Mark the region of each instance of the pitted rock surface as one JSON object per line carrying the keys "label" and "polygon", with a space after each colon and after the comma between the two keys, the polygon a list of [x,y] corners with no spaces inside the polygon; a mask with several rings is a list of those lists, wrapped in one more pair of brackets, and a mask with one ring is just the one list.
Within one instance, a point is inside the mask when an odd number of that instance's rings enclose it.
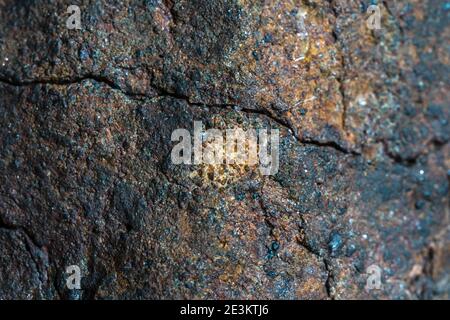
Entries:
{"label": "pitted rock surface", "polygon": [[[0,299],[449,299],[450,287],[449,183],[450,179],[449,72],[450,4],[437,0],[364,1],[348,0],[167,0],[79,1],[82,29],[69,30],[66,26],[70,1],[0,1]],[[272,128],[280,130],[280,166],[275,176],[265,176],[250,168],[231,168],[218,172],[204,166],[173,165],[171,133],[180,127],[192,131],[194,121],[202,121],[207,128]],[[83,273],[80,291],[66,288],[66,267],[77,264]],[[382,13],[381,31],[367,28],[367,8],[375,1]],[[368,268],[376,265],[382,273],[380,290],[367,290]]]}

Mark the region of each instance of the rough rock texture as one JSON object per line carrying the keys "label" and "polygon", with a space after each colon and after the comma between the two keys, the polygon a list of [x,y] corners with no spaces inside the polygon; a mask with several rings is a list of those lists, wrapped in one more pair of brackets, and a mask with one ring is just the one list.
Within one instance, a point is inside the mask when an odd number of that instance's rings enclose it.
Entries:
{"label": "rough rock texture", "polygon": [[[0,299],[109,299],[239,298],[266,299],[449,299],[450,290],[450,254],[449,205],[450,155],[449,137],[450,3],[440,0],[361,1],[351,0],[163,0],[77,1],[82,13],[82,30],[66,29],[67,8],[73,1],[34,1],[0,0]],[[176,166],[170,160],[172,130],[193,127],[194,120],[202,120],[208,128],[280,128],[280,170],[275,176],[262,176],[255,167]],[[79,265],[82,272],[82,290],[69,290],[66,286],[66,266]],[[367,29],[367,6],[377,3],[382,14],[382,30]],[[370,264],[382,269],[382,290],[365,290]]]}

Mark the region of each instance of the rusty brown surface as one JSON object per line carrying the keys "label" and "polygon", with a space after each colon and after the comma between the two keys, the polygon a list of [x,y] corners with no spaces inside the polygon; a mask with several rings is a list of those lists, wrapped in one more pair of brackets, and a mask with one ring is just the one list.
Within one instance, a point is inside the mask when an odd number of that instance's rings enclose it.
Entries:
{"label": "rusty brown surface", "polygon": [[[449,4],[444,1],[377,1],[382,13],[382,30],[369,30],[366,24],[369,1],[219,0],[80,1],[82,30],[66,29],[68,1],[29,2],[0,0],[0,298],[93,299],[236,299],[449,299],[449,179],[450,175],[449,124]],[[280,130],[280,170],[275,176],[263,176],[254,168],[174,165],[171,161],[171,133],[178,128],[192,129],[193,122],[202,120],[208,128],[276,128]],[[82,290],[67,290],[65,267],[79,264],[83,275]],[[366,290],[368,266],[377,265],[382,269],[382,290]]]}

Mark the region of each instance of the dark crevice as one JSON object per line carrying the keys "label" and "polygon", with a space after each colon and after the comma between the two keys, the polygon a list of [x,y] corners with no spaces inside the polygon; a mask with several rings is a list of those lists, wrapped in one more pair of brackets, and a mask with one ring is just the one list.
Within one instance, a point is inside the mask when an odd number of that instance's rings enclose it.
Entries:
{"label": "dark crevice", "polygon": [[[341,126],[344,133],[346,130],[346,120],[348,107],[347,105],[346,96],[343,83],[343,79],[339,77],[338,76],[337,80],[339,84],[339,90],[342,100],[343,109],[342,112],[342,119]],[[344,58],[340,58],[342,59],[342,65],[343,70],[345,69],[344,64]]]}
{"label": "dark crevice", "polygon": [[170,13],[172,17],[173,24],[176,25],[178,22],[178,14],[175,10],[174,5],[175,5],[174,0],[163,0],[163,3],[166,8],[167,8]]}
{"label": "dark crevice", "polygon": [[27,239],[29,241],[30,241],[33,246],[40,249],[41,247],[38,243],[34,236],[25,228],[21,226],[17,226],[5,223],[3,219],[0,216],[0,229],[4,229],[10,231],[19,231],[23,233]]}
{"label": "dark crevice", "polygon": [[392,5],[390,4],[385,0],[383,0],[382,3],[382,4],[385,8],[388,14],[393,18],[401,33],[404,38],[405,34],[405,31],[400,21],[402,20],[401,16],[397,16],[393,11],[392,6],[395,6],[395,2],[392,2]]}
{"label": "dark crevice", "polygon": [[[184,101],[191,106],[198,106],[212,108],[234,108],[238,105],[229,103],[215,104],[209,104],[198,102],[191,102],[188,96],[182,95],[175,92],[171,92],[163,88],[154,86],[152,88],[157,92],[158,96],[154,97],[148,96],[144,94],[136,93],[125,90],[113,81],[103,76],[90,74],[74,78],[60,79],[47,79],[27,80],[19,81],[6,78],[0,76],[0,82],[2,82],[9,85],[21,87],[37,85],[67,85],[80,83],[84,81],[93,81],[104,84],[110,87],[111,89],[120,91],[124,95],[134,98],[140,97],[143,98],[148,98],[167,97]],[[330,147],[344,154],[361,155],[357,152],[346,148],[334,141],[319,141],[309,138],[304,139],[300,138],[296,130],[287,122],[274,116],[266,110],[258,110],[245,108],[241,108],[240,111],[249,114],[255,114],[267,117],[292,133],[292,134],[297,141],[302,144],[313,145],[320,147]]]}
{"label": "dark crevice", "polygon": [[297,241],[298,244],[302,247],[308,252],[320,259],[322,259],[321,255],[309,245],[309,244],[304,241]]}
{"label": "dark crevice", "polygon": [[[276,228],[276,224],[270,220],[271,218],[276,219],[278,218],[272,216],[268,211],[268,207],[264,204],[264,200],[261,196],[258,201],[260,207],[263,213],[264,221],[268,229],[268,233],[267,238],[271,244],[277,240],[274,234]],[[278,256],[275,249],[274,251],[270,244],[268,247],[266,244],[267,254],[264,263],[263,267],[269,277],[273,276],[273,271],[271,267],[271,260]],[[261,194],[264,192],[260,189]]]}
{"label": "dark crevice", "polygon": [[48,281],[48,266],[36,256],[36,250],[41,250],[41,246],[38,245],[36,240],[34,236],[25,228],[21,226],[16,226],[9,224],[5,223],[3,219],[0,216],[0,229],[1,229],[13,232],[21,232],[25,239],[24,244],[25,244],[25,248],[39,273],[39,278],[42,285]]}
{"label": "dark crevice", "polygon": [[[268,111],[265,109],[254,109],[242,108],[238,110],[248,114],[254,114],[267,117],[268,118],[282,127],[286,129],[290,132],[297,142],[301,144],[308,145],[312,145],[320,147],[327,147],[332,148],[342,153],[347,154],[358,156],[361,154],[353,150],[350,150],[345,147],[334,141],[319,141],[314,139],[308,138],[300,138],[298,133],[296,129],[288,122],[284,120],[274,116]],[[235,105],[223,105],[229,107],[235,107]]]}
{"label": "dark crevice", "polygon": [[334,280],[334,275],[332,267],[329,261],[325,258],[324,257],[323,261],[325,268],[325,269],[327,272],[327,279],[325,283],[325,286],[328,297],[333,300],[335,299],[333,283],[334,283],[335,279]]}
{"label": "dark crevice", "polygon": [[387,142],[384,138],[383,140],[378,140],[377,142],[381,143],[383,147],[384,154],[390,159],[394,162],[402,165],[406,167],[412,167],[416,165],[421,157],[425,157],[430,153],[425,151],[430,145],[434,150],[434,152],[437,152],[446,145],[448,144],[448,141],[441,142],[433,139],[429,142],[428,146],[424,146],[424,150],[416,155],[412,157],[404,157],[400,154],[393,153],[390,149]]}
{"label": "dark crevice", "polygon": [[104,76],[90,74],[85,75],[72,78],[54,79],[46,79],[24,80],[18,81],[18,80],[2,77],[0,77],[0,82],[13,86],[21,87],[39,85],[65,85],[78,84],[84,81],[92,81],[104,84],[115,90],[118,90],[127,96],[134,97],[146,97],[146,94],[137,93],[126,90],[121,87],[116,83],[108,78]]}
{"label": "dark crevice", "polygon": [[[125,90],[113,81],[103,76],[89,74],[82,76],[73,78],[61,79],[48,79],[26,80],[21,81],[0,77],[0,82],[13,86],[23,87],[37,85],[67,85],[80,83],[84,81],[94,81],[106,85],[112,89],[120,91],[123,94],[132,98],[151,98],[166,97],[185,101],[188,105],[211,108],[232,108],[237,112],[243,112],[249,114],[264,116],[291,132],[296,141],[305,145],[313,145],[319,147],[327,147],[332,148],[342,153],[360,157],[361,153],[347,148],[334,141],[320,141],[309,138],[300,138],[296,129],[288,122],[273,115],[265,109],[259,109],[237,108],[236,104],[229,103],[215,104],[209,104],[198,102],[191,102],[188,96],[182,95],[175,92],[171,92],[161,87],[151,87],[157,92],[157,96],[153,97],[144,94],[136,93]],[[386,140],[378,141],[382,143],[386,156],[395,162],[410,167],[416,164],[419,157],[424,154],[420,154],[412,158],[404,158],[399,155],[390,152]],[[437,147],[441,147],[448,142],[440,143],[434,140],[431,142]]]}

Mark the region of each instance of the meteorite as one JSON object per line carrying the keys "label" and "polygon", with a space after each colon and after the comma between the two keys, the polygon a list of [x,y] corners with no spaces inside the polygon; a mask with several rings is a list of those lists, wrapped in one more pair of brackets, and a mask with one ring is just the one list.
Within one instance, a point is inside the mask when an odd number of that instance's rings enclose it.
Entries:
{"label": "meteorite", "polygon": [[[439,0],[360,1],[356,0],[165,0],[77,1],[76,11],[69,0],[18,1],[0,0],[0,299],[448,299],[450,291],[449,172],[450,168],[449,5]],[[279,131],[278,169],[268,176],[247,165],[176,164],[171,160],[173,131],[182,128],[193,134],[195,120],[222,132],[235,128]],[[67,282],[71,276],[80,283],[79,289],[71,289]],[[78,275],[67,274],[68,266],[77,266]]]}

